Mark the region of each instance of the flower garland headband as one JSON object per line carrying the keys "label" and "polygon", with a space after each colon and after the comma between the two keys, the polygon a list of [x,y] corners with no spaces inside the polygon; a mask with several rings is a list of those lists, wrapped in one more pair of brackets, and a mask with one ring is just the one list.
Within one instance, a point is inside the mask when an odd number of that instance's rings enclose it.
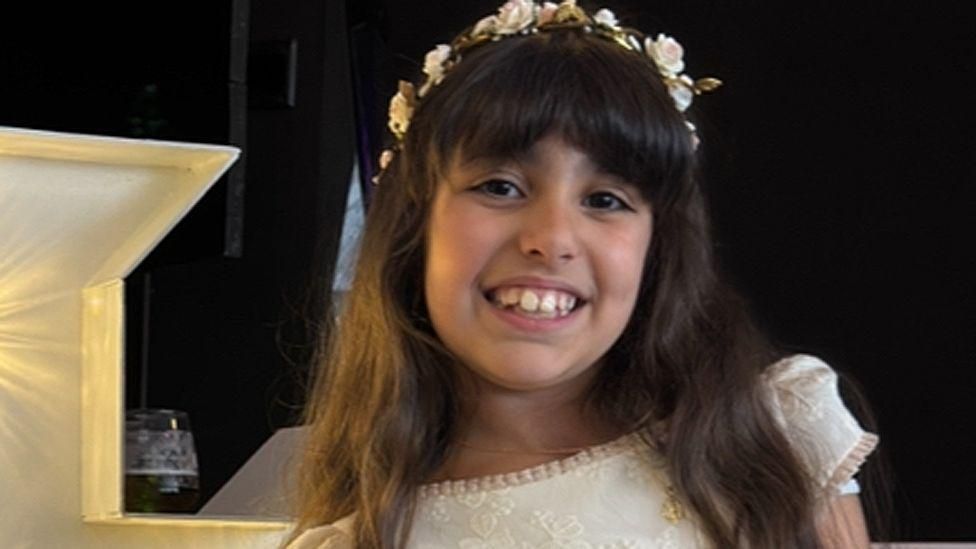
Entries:
{"label": "flower garland headband", "polygon": [[[417,91],[410,82],[400,81],[398,91],[390,101],[388,126],[396,141],[392,149],[384,150],[380,157],[380,172],[374,179],[375,184],[393,159],[394,151],[400,148],[420,99],[443,80],[447,72],[461,61],[463,53],[470,48],[491,41],[496,41],[509,37],[567,28],[578,28],[615,43],[624,48],[649,57],[654,63],[678,111],[683,114],[691,104],[694,96],[714,90],[722,84],[720,80],[713,78],[693,79],[684,73],[683,48],[674,38],[661,33],[652,39],[635,30],[620,26],[614,13],[607,9],[601,9],[592,16],[576,5],[576,0],[564,0],[560,3],[546,2],[540,5],[533,0],[510,0],[498,9],[498,13],[481,19],[469,31],[458,36],[450,45],[440,44],[426,54],[423,70],[426,80]],[[684,120],[692,136],[693,146],[697,147],[698,141],[695,127],[690,121]]]}

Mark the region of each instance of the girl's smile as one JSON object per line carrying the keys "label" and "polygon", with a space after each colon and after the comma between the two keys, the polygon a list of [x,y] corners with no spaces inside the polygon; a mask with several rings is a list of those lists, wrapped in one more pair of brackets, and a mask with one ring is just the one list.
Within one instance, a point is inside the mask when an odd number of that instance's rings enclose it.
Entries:
{"label": "girl's smile", "polygon": [[[511,286],[507,285],[488,292],[486,296],[491,302],[501,309],[511,311],[521,316],[536,318],[550,319],[567,316],[582,302],[571,290],[567,291],[558,287],[546,287],[538,288],[531,286]],[[525,284],[532,284],[529,280]]]}
{"label": "girl's smile", "polygon": [[584,153],[554,134],[539,141],[519,160],[454,161],[439,184],[433,202],[429,227],[425,286],[428,308],[437,334],[462,363],[481,378],[505,388],[521,390],[539,389],[563,384],[588,371],[620,336],[634,309],[651,235],[651,208],[635,186],[603,171]]}
{"label": "girl's smile", "polygon": [[495,307],[498,317],[517,329],[529,332],[542,332],[556,330],[571,322],[575,313],[584,303],[577,292],[569,285],[560,281],[536,277],[519,277],[506,281],[496,289],[486,292],[486,299]]}

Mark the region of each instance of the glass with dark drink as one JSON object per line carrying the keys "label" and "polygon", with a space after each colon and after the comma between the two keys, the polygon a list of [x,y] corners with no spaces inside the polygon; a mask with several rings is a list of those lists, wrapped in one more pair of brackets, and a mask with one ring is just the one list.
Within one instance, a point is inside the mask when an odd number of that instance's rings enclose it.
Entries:
{"label": "glass with dark drink", "polygon": [[195,511],[199,496],[199,479],[196,452],[186,412],[163,409],[133,409],[126,412],[126,430],[125,453],[126,459],[125,482],[125,508],[127,512],[144,513],[189,513]]}

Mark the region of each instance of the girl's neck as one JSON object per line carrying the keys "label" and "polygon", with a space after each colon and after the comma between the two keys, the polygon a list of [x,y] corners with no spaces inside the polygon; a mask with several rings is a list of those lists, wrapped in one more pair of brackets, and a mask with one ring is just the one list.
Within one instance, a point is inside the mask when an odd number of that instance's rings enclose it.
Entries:
{"label": "girl's neck", "polygon": [[602,442],[606,435],[606,429],[596,421],[581,399],[565,399],[561,394],[526,394],[515,392],[484,394],[472,407],[472,412],[460,430],[458,439],[471,445],[531,451],[586,446]]}
{"label": "girl's neck", "polygon": [[572,455],[586,448],[607,442],[623,434],[600,422],[585,405],[584,392],[578,387],[557,387],[534,391],[518,391],[503,388],[480,382],[476,398],[464,402],[465,416],[447,461],[434,480],[459,479],[513,472]]}

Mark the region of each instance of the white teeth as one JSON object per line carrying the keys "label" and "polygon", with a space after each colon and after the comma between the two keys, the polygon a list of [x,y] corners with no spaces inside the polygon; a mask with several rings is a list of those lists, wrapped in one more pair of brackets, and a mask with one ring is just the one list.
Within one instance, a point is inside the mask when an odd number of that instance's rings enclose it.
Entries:
{"label": "white teeth", "polygon": [[519,307],[524,310],[530,312],[536,311],[540,301],[537,295],[531,291],[527,290],[522,293],[519,303]]}
{"label": "white teeth", "polygon": [[518,304],[520,302],[521,294],[521,290],[517,288],[507,288],[499,292],[498,299],[503,306],[510,306]]}
{"label": "white teeth", "polygon": [[544,294],[542,299],[538,307],[541,312],[547,313],[551,313],[556,310],[557,302],[557,298],[555,292],[549,291]]}
{"label": "white teeth", "polygon": [[543,318],[553,318],[567,316],[573,309],[577,302],[577,298],[570,294],[554,290],[534,290],[522,287],[508,287],[496,290],[493,297],[495,305],[504,308],[511,308]]}

